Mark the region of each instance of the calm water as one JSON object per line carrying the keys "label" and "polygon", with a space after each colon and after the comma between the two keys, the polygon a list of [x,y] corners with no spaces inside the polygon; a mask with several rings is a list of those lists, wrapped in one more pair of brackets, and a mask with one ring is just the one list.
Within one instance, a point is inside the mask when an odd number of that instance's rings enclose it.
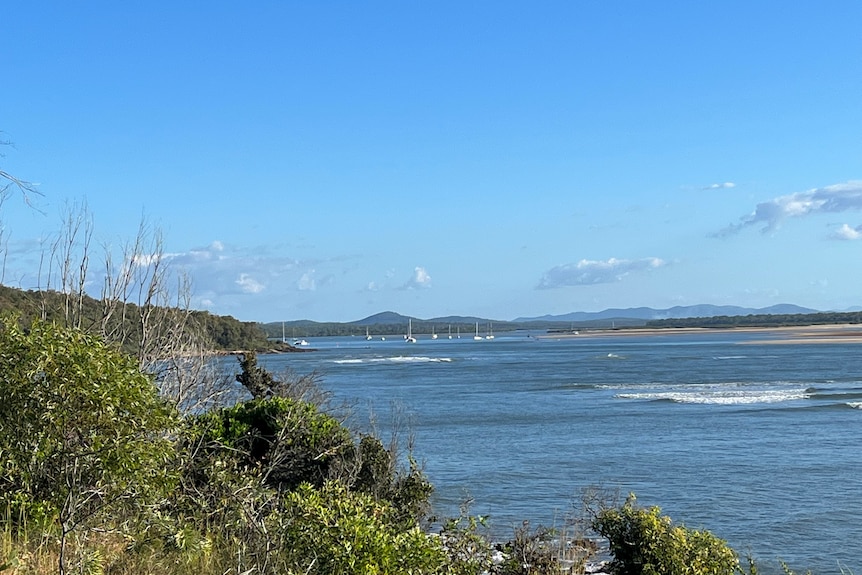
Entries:
{"label": "calm water", "polygon": [[436,512],[455,516],[464,497],[475,500],[470,512],[489,516],[493,530],[503,538],[525,519],[551,527],[578,502],[583,489],[591,486],[636,493],[641,504],[659,506],[678,523],[711,530],[741,553],[752,552],[764,572],[776,572],[778,557],[797,570],[811,569],[816,573],[840,573],[839,565],[862,574],[862,345],[758,345],[758,334],[724,334],[592,337],[559,340],[500,334],[491,342],[427,337],[409,345],[395,336],[385,341],[356,338],[320,338],[309,341],[318,352],[261,357],[261,363],[276,373],[287,367],[300,373],[317,370],[336,399],[355,405],[356,421],[366,423],[371,409],[385,438],[393,410],[415,435],[415,453],[436,487]]}

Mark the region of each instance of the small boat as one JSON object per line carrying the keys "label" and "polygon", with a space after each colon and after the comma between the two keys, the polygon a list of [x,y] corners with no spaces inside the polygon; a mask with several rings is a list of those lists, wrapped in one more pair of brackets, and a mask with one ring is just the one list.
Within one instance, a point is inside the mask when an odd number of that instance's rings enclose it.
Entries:
{"label": "small boat", "polygon": [[416,343],[416,338],[412,336],[412,319],[410,319],[408,325],[408,331],[406,336],[405,337],[405,341],[409,343]]}
{"label": "small boat", "polygon": [[296,347],[299,346],[308,346],[309,344],[308,340],[302,339],[295,339],[297,340],[293,340],[292,345]]}
{"label": "small boat", "polygon": [[485,337],[485,339],[491,340],[495,338],[494,337],[492,330],[491,324],[489,322],[488,333]]}
{"label": "small boat", "polygon": [[452,324],[449,324],[448,329],[448,339],[452,340],[451,325]]}
{"label": "small boat", "polygon": [[476,330],[473,339],[478,341],[483,339],[483,337],[479,335],[479,331],[478,322],[476,322]]}
{"label": "small boat", "polygon": [[432,325],[432,333],[431,338],[434,339],[438,339],[438,336],[435,331],[435,329]]}
{"label": "small boat", "polygon": [[370,328],[366,327],[366,340],[372,340],[372,337],[370,336],[369,329]]}

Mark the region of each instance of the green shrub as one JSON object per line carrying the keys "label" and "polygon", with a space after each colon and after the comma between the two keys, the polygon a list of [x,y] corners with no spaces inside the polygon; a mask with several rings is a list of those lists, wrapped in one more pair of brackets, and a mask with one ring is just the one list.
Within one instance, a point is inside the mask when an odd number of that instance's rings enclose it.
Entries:
{"label": "green shrub", "polygon": [[661,515],[659,507],[644,508],[637,506],[635,496],[631,494],[624,504],[617,508],[602,509],[596,515],[592,525],[596,532],[608,539],[613,557],[612,568],[617,575],[731,575],[739,571],[739,560],[737,555],[726,543],[708,531],[692,530],[680,525],[674,525],[669,517]]}
{"label": "green shrub", "polygon": [[245,471],[257,473],[265,485],[290,490],[305,482],[320,486],[337,472],[345,456],[350,454],[353,444],[349,431],[332,416],[319,412],[315,405],[279,397],[244,402],[228,408],[224,408],[191,418],[186,439],[189,448],[200,456],[221,458],[227,465],[231,460]]}
{"label": "green shrub", "polygon": [[[406,470],[399,469],[395,456],[375,436],[363,435],[357,442],[350,430],[331,415],[321,412],[316,405],[289,395],[297,382],[276,380],[269,372],[257,365],[256,356],[250,352],[239,360],[243,370],[236,379],[254,393],[256,399],[188,418],[180,452],[187,453],[184,463],[186,485],[191,486],[196,496],[209,491],[233,477],[237,481],[242,474],[247,480],[254,478],[266,486],[289,492],[304,482],[320,488],[326,480],[337,479],[352,489],[392,503],[398,521],[412,526],[425,515],[433,487],[412,457]],[[300,377],[298,388],[309,383]]]}
{"label": "green shrub", "polygon": [[494,551],[489,540],[481,530],[486,528],[486,517],[469,515],[469,504],[465,502],[461,506],[459,517],[449,519],[443,524],[440,535],[441,544],[447,556],[446,565],[444,571],[447,575],[478,575],[491,572],[493,565],[492,555]]}
{"label": "green shrub", "polygon": [[0,328],[0,440],[0,456],[3,462],[0,493],[52,505],[55,509],[77,514],[70,521],[86,518],[105,506],[132,499],[142,500],[166,486],[165,464],[173,453],[166,434],[174,425],[174,413],[160,398],[150,377],[140,372],[135,359],[81,331],[38,322],[26,333],[13,321],[6,321]]}
{"label": "green shrub", "polygon": [[282,547],[289,572],[328,575],[333,574],[391,575],[437,573],[443,567],[444,555],[438,540],[416,527],[401,529],[393,517],[394,511],[389,504],[362,493],[351,492],[340,482],[328,482],[319,489],[305,483],[295,491],[286,495],[284,510],[271,518],[278,523],[270,527],[283,535]]}
{"label": "green shrub", "polygon": [[[321,563],[345,568],[362,564],[368,573],[425,572],[418,567],[436,547],[425,548],[427,536],[418,530],[419,520],[427,506],[432,487],[413,460],[408,472],[398,472],[392,455],[375,436],[363,436],[357,443],[352,433],[335,418],[319,411],[315,404],[273,395],[187,418],[179,440],[178,467],[182,470],[180,488],[162,512],[163,523],[148,526],[161,553],[169,556],[177,553],[177,541],[211,540],[214,553],[206,560],[225,565],[223,549],[236,559],[236,566],[264,573],[304,572],[312,564],[303,562],[322,553],[310,573]],[[337,546],[358,552],[360,557],[349,560],[335,552]],[[303,536],[313,532],[323,547],[309,547]],[[422,551],[415,560],[403,557],[393,564],[403,546],[405,554]],[[336,516],[330,523],[324,509]],[[324,547],[327,539],[333,548]]]}
{"label": "green shrub", "polygon": [[366,435],[362,437],[351,459],[345,463],[351,470],[348,474],[351,489],[369,494],[379,499],[385,500],[392,504],[396,520],[411,525],[426,516],[429,509],[429,501],[434,488],[412,456],[408,458],[408,470],[398,469],[393,454],[383,446],[378,438]]}
{"label": "green shrub", "polygon": [[0,507],[8,510],[11,519],[44,523],[53,519],[60,537],[60,572],[64,571],[64,553],[68,535],[82,525],[122,523],[122,513],[141,509],[158,498],[172,485],[168,463],[173,455],[173,445],[167,437],[175,422],[175,412],[161,399],[151,378],[140,371],[136,360],[84,331],[36,321],[26,333],[15,320],[8,319],[0,325],[0,481]]}

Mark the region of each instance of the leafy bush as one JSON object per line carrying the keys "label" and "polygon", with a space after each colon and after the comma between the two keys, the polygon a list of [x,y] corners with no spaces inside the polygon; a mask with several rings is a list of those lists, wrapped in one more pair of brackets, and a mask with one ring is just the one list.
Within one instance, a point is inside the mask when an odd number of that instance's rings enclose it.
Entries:
{"label": "leafy bush", "polygon": [[140,507],[154,500],[170,486],[167,462],[171,459],[173,445],[166,436],[175,423],[174,413],[159,397],[151,378],[140,372],[136,360],[83,331],[35,321],[27,333],[12,319],[0,323],[0,441],[0,502],[12,518],[48,520],[56,517],[61,539],[60,572],[64,571],[63,551],[67,535],[80,526],[107,519],[108,512],[115,514],[123,507]]}
{"label": "leafy bush", "polygon": [[[213,549],[225,550],[237,560],[237,569],[288,573],[301,567],[302,572],[312,564],[303,563],[308,557],[300,552],[309,545],[294,540],[308,531],[337,542],[342,531],[348,542],[347,547],[356,549],[357,541],[369,537],[358,560],[369,573],[395,572],[388,554],[400,545],[425,545],[427,537],[418,530],[419,520],[426,511],[432,487],[413,460],[407,472],[399,470],[393,455],[375,436],[361,436],[358,441],[350,430],[314,404],[281,395],[294,389],[291,381],[280,382],[258,365],[253,354],[248,354],[240,360],[244,372],[236,379],[254,393],[257,399],[187,417],[179,439],[177,468],[181,469],[181,484],[171,502],[162,509],[163,524],[151,523],[149,529],[160,554],[170,555],[179,550],[177,541],[211,541]],[[339,556],[325,560],[326,547],[313,547],[313,554],[323,554],[313,565],[330,562],[344,569],[354,564]],[[346,514],[334,524],[316,524],[327,519],[315,505]],[[416,564],[401,558],[399,565],[414,572]],[[218,562],[221,551],[206,560]]]}
{"label": "leafy bush", "polygon": [[[290,491],[305,482],[319,488],[327,480],[338,479],[353,490],[363,492],[392,503],[399,521],[414,524],[426,513],[433,487],[411,457],[408,470],[400,470],[393,451],[387,450],[376,436],[362,435],[357,442],[353,433],[332,416],[321,411],[315,404],[295,397],[294,392],[300,392],[301,397],[321,395],[307,388],[314,385],[313,378],[278,379],[257,364],[256,354],[249,353],[239,358],[242,372],[236,377],[257,399],[189,418],[181,451],[188,454],[185,467],[198,486],[212,482],[214,477],[207,468],[223,477],[228,469],[247,474],[255,474],[266,486]],[[218,469],[211,468],[212,461],[218,462]]]}
{"label": "leafy bush", "polygon": [[73,506],[78,514],[85,516],[101,506],[124,499],[139,498],[165,484],[165,464],[172,452],[166,433],[174,424],[173,413],[159,397],[151,379],[140,372],[135,360],[82,331],[36,322],[27,334],[13,321],[6,321],[0,329],[0,452],[4,466],[0,486],[3,493],[24,495],[36,501],[52,504],[57,511]]}
{"label": "leafy bush", "polygon": [[395,519],[410,526],[426,516],[429,510],[429,501],[434,488],[414,459],[409,457],[407,470],[398,469],[393,453],[385,448],[377,437],[365,435],[361,439],[353,454],[346,462],[346,466],[350,468],[349,485],[354,490],[370,494],[376,498],[385,500],[392,504],[395,514]]}
{"label": "leafy bush", "polygon": [[630,495],[621,507],[600,510],[594,518],[593,527],[599,534],[608,539],[613,557],[612,570],[619,575],[733,575],[739,571],[739,560],[737,555],[726,543],[708,531],[692,530],[680,525],[674,525],[669,517],[661,515],[659,507],[644,508],[637,506],[634,495]]}
{"label": "leafy bush", "polygon": [[243,470],[258,472],[265,485],[290,490],[305,482],[320,486],[337,473],[341,461],[354,447],[349,431],[332,416],[319,412],[314,405],[280,397],[273,397],[268,399],[257,399],[207,413],[190,419],[190,443],[199,444],[189,446],[201,454],[235,460]]}
{"label": "leafy bush", "polygon": [[461,506],[459,517],[449,519],[443,524],[440,537],[443,548],[447,555],[446,567],[444,571],[447,575],[478,575],[491,572],[494,566],[492,546],[486,535],[479,530],[486,528],[486,517],[469,514],[469,502],[464,502]]}
{"label": "leafy bush", "polygon": [[286,496],[284,512],[272,516],[279,524],[271,526],[282,534],[288,572],[328,575],[332,573],[374,575],[436,573],[443,567],[444,556],[438,540],[420,530],[418,526],[402,530],[393,516],[394,510],[387,502],[374,499],[371,495],[349,491],[341,482],[328,482],[318,489],[306,483]]}

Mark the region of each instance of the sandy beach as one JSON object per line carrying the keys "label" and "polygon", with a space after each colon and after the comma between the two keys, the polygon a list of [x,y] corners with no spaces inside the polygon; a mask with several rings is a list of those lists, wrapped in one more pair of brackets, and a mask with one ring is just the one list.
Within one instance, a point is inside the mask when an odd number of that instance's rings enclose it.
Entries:
{"label": "sandy beach", "polygon": [[632,337],[679,335],[700,333],[737,332],[754,332],[774,335],[774,338],[740,343],[742,344],[773,344],[777,345],[796,344],[835,344],[862,343],[862,324],[830,324],[825,325],[774,327],[703,328],[625,328],[609,330],[582,330],[577,333],[565,333],[541,335],[536,339],[558,339],[608,337]]}

